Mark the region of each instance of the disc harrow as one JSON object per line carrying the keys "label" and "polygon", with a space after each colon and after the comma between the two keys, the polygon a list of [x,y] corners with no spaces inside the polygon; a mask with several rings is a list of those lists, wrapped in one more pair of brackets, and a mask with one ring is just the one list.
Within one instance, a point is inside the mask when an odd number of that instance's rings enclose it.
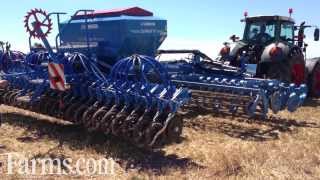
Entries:
{"label": "disc harrow", "polygon": [[307,87],[304,85],[297,86],[293,84],[287,84],[274,80],[266,80],[250,78],[239,79],[215,76],[205,76],[196,74],[186,76],[172,75],[173,81],[177,86],[192,88],[192,96],[191,105],[195,105],[199,107],[211,108],[218,112],[222,111],[235,114],[242,109],[250,118],[258,114],[259,114],[265,117],[270,108],[274,114],[286,109],[291,112],[296,111],[303,103],[307,96]]}
{"label": "disc harrow", "polygon": [[274,114],[286,109],[291,112],[296,111],[303,103],[307,96],[307,88],[305,84],[299,85],[284,83],[277,80],[252,78],[250,74],[246,72],[245,65],[244,63],[241,68],[236,68],[230,67],[218,61],[214,61],[199,51],[177,50],[169,50],[165,51],[161,50],[158,54],[187,53],[193,53],[193,59],[174,61],[166,61],[162,62],[168,70],[173,83],[179,87],[185,87],[192,90],[192,99],[190,104],[189,102],[190,107],[201,107],[206,109],[210,109],[218,113],[239,114],[245,114],[251,117],[258,116],[266,117],[270,108]]}
{"label": "disc harrow", "polygon": [[186,103],[190,97],[189,91],[184,88],[177,88],[171,84],[167,73],[160,63],[149,57],[136,55],[120,60],[113,68],[111,74],[107,77],[102,73],[99,70],[91,60],[81,53],[74,53],[59,57],[64,66],[66,79],[70,87],[67,91],[61,92],[50,89],[47,69],[44,65],[50,62],[50,56],[46,53],[33,53],[27,55],[20,68],[19,72],[2,73],[1,77],[9,82],[9,86],[2,91],[2,101],[4,104],[11,105],[56,117],[84,126],[90,131],[99,131],[126,139],[141,147],[154,147],[162,145],[166,142],[176,141],[180,136],[182,128],[182,122],[180,118],[175,116],[179,108]]}

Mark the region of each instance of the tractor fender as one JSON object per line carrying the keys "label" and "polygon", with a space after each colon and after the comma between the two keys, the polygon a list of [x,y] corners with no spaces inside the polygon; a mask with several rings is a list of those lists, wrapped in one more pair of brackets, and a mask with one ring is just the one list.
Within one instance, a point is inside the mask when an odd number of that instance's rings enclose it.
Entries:
{"label": "tractor fender", "polygon": [[[279,61],[283,60],[284,58],[285,60],[289,53],[289,49],[290,50],[288,45],[282,42],[277,42],[279,43],[274,43],[270,44],[267,46],[265,48],[261,56],[261,62],[273,62],[274,60]],[[276,56],[273,60],[270,54],[271,49],[275,47],[277,47],[281,48],[282,52],[282,54],[279,54],[277,58]]]}
{"label": "tractor fender", "polygon": [[248,45],[248,44],[242,41],[238,41],[240,42],[237,42],[235,46],[232,48],[231,49],[230,56],[232,57],[236,57],[239,52],[239,50]]}
{"label": "tractor fender", "polygon": [[308,75],[312,74],[313,71],[315,67],[319,62],[320,65],[320,57],[315,57],[317,58],[307,59],[306,60],[306,66],[308,73]]}

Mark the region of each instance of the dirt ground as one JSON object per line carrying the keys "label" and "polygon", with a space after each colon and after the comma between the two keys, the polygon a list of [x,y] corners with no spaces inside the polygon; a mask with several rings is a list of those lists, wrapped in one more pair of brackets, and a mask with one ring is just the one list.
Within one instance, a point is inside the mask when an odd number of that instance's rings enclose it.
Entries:
{"label": "dirt ground", "polygon": [[320,100],[308,100],[304,106],[294,113],[282,112],[277,115],[270,115],[266,120],[250,120],[240,117],[225,117],[197,110],[183,114],[185,126],[180,143],[169,145],[160,150],[154,151],[141,150],[128,143],[114,137],[109,137],[96,133],[88,133],[80,127],[38,114],[6,106],[1,106],[0,110],[3,114],[3,123],[0,129],[0,154],[13,152],[26,153],[35,157],[50,157],[63,159],[70,158],[74,159],[85,158],[92,158],[96,159],[103,158],[111,159],[114,164],[114,172],[108,175],[82,176],[60,176],[56,175],[38,176],[22,175],[16,172],[12,175],[6,176],[6,166],[3,157],[0,166],[0,172],[2,179],[27,179],[31,178],[52,179],[128,179],[136,180],[143,179],[279,179],[320,179]]}

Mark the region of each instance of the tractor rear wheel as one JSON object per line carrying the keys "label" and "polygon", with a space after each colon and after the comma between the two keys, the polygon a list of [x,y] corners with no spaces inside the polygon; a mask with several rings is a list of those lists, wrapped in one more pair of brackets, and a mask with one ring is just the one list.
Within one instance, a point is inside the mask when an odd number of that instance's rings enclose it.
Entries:
{"label": "tractor rear wheel", "polygon": [[313,97],[319,98],[320,96],[320,63],[319,63],[317,64],[316,64],[311,75],[310,84],[310,92]]}
{"label": "tractor rear wheel", "polygon": [[302,84],[307,82],[307,78],[306,73],[307,72],[305,63],[303,57],[304,56],[296,55],[288,59],[278,62],[274,62],[270,63],[267,72],[267,78],[272,79],[276,79],[282,82],[289,83],[294,83],[298,85]]}
{"label": "tractor rear wheel", "polygon": [[288,64],[284,62],[277,62],[279,63],[270,64],[270,65],[269,69],[268,67],[267,78],[272,79],[276,79],[281,81],[284,82],[290,83],[292,80],[291,74],[291,70]]}

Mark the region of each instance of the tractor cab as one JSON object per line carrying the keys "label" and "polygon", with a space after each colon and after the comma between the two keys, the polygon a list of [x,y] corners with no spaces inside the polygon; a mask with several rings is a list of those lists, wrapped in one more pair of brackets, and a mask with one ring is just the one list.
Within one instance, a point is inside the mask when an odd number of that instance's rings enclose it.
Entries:
{"label": "tractor cab", "polygon": [[294,41],[294,20],[289,17],[279,16],[258,16],[256,17],[250,17],[245,19],[246,25],[243,38],[243,41],[249,44],[253,44],[265,46],[272,42],[277,42],[281,41],[286,43],[289,45],[293,45]]}
{"label": "tractor cab", "polygon": [[[295,38],[294,34],[295,30],[295,23],[293,19],[289,17],[281,16],[263,16],[247,17],[243,20],[246,24],[243,37],[240,41],[235,35],[230,38],[235,44],[234,48],[228,51],[228,48],[226,48],[219,53],[222,55],[227,55],[230,61],[232,66],[239,66],[243,63],[250,64],[261,64],[275,62],[279,62],[286,58],[286,56],[290,53],[290,49],[295,46]],[[300,49],[299,46],[295,48]]]}

